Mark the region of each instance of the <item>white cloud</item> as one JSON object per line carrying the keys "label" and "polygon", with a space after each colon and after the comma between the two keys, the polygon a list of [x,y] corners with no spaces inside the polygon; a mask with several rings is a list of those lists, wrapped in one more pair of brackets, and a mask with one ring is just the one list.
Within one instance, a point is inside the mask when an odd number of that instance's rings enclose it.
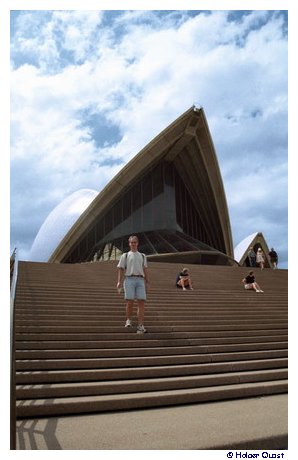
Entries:
{"label": "white cloud", "polygon": [[66,50],[74,54],[75,61],[80,61],[86,58],[87,53],[93,48],[93,38],[97,28],[99,27],[103,13],[100,11],[62,11],[62,12],[53,12],[53,30],[57,29],[60,31],[62,38],[62,43],[59,44]]}
{"label": "white cloud", "polygon": [[[68,194],[80,188],[100,188],[131,158],[148,142],[186,109],[196,102],[204,107],[218,156],[231,211],[231,217],[235,245],[248,234],[261,230],[270,241],[270,218],[263,222],[264,228],[254,228],[254,221],[238,226],[237,215],[242,217],[247,195],[251,194],[250,213],[261,214],[261,209],[268,206],[277,211],[287,207],[287,40],[284,34],[284,16],[275,12],[253,11],[244,15],[235,14],[232,23],[230,12],[224,11],[191,15],[183,11],[169,13],[128,11],[112,15],[96,11],[75,11],[35,12],[19,13],[12,38],[12,195],[15,202],[23,201],[22,188],[28,190],[37,173],[45,179],[40,184],[45,203],[40,211],[39,226],[53,207]],[[93,136],[94,129],[86,118],[87,111],[100,115],[118,129],[119,138],[103,147],[97,144]],[[31,205],[27,192],[25,207],[20,207],[18,220],[27,221]],[[28,170],[16,187],[15,171],[20,161]],[[285,216],[279,223],[279,234],[285,233],[287,223]],[[39,227],[35,221],[32,230],[32,241]]]}

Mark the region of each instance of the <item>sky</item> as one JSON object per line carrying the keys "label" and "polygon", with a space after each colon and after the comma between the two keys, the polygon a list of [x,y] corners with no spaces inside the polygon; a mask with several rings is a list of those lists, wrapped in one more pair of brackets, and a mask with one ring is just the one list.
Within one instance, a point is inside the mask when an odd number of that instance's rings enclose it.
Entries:
{"label": "sky", "polygon": [[55,9],[41,10],[20,9],[11,13],[10,30],[10,252],[17,246],[20,260],[30,260],[30,250],[37,232],[48,215],[59,203],[75,191],[87,188],[99,191],[151,140],[193,104],[204,108],[218,159],[228,203],[234,247],[251,233],[262,232],[269,247],[274,247],[279,254],[280,268],[288,268],[288,22],[287,11],[273,10],[140,10],[136,9],[110,10]]}

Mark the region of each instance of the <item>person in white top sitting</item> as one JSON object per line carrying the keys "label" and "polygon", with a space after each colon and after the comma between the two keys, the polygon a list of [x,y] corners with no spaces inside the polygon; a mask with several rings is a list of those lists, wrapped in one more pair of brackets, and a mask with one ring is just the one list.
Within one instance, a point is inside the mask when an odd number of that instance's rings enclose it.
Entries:
{"label": "person in white top sitting", "polygon": [[137,236],[134,235],[129,237],[129,243],[130,251],[127,253],[123,253],[117,266],[118,272],[118,276],[117,289],[120,290],[123,282],[126,305],[126,320],[125,327],[132,327],[132,321],[134,301],[136,298],[138,306],[137,314],[138,320],[137,333],[143,333],[147,332],[144,326],[144,315],[145,309],[146,293],[149,281],[148,278],[148,268],[146,256],[138,251],[138,247],[139,241]]}

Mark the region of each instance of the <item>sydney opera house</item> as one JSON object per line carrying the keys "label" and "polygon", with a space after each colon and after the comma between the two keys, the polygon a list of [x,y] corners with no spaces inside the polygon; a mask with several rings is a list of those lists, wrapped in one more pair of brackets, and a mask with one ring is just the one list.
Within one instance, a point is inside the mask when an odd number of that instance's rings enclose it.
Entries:
{"label": "sydney opera house", "polygon": [[[140,241],[139,250],[147,255],[150,261],[192,263],[214,265],[245,265],[243,254],[239,254],[235,261],[228,208],[222,179],[214,147],[203,108],[191,107],[157,136],[134,157],[107,185],[99,194],[93,190],[79,190],[68,197],[52,211],[38,232],[31,250],[31,260],[54,262],[73,263],[101,260],[118,259],[123,252],[128,250],[127,242],[129,234],[137,234]],[[240,244],[239,251],[246,245]]]}

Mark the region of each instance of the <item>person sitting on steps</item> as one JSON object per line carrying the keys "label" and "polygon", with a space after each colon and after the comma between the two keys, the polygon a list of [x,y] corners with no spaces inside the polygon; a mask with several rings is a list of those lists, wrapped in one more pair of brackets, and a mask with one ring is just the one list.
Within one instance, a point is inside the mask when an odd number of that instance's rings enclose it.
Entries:
{"label": "person sitting on steps", "polygon": [[249,273],[242,281],[244,284],[245,289],[251,289],[257,291],[255,292],[259,292],[263,293],[264,292],[260,287],[256,281],[255,278],[254,273],[255,272],[251,271]]}
{"label": "person sitting on steps", "polygon": [[191,290],[193,290],[192,283],[190,275],[189,270],[188,268],[183,268],[183,269],[179,274],[177,277],[176,284],[177,287],[181,288],[185,291],[187,287]]}

